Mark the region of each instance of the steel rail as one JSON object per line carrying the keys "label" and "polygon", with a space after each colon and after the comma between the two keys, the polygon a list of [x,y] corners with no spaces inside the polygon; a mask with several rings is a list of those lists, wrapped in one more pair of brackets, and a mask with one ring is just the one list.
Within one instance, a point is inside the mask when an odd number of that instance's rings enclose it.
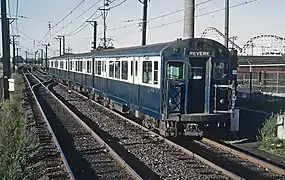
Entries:
{"label": "steel rail", "polygon": [[65,168],[68,173],[70,177],[70,179],[75,180],[75,178],[71,169],[64,154],[63,150],[62,150],[60,145],[56,137],[54,132],[51,127],[50,123],[49,123],[45,114],[35,94],[33,89],[37,86],[41,84],[41,83],[34,84],[32,87],[31,84],[27,77],[25,72],[23,70],[22,72],[26,81],[27,82],[30,89],[33,95],[33,99],[34,98],[39,109],[43,118],[46,123],[50,133],[51,133],[53,141],[56,145],[58,150],[59,150],[61,158],[64,164]]}
{"label": "steel rail", "polygon": [[36,77],[32,74],[31,74],[39,83],[40,84],[52,95],[57,102],[58,102],[81,124],[92,136],[94,138],[103,146],[107,149],[108,153],[121,165],[121,167],[126,169],[126,170],[134,179],[143,180],[143,179],[130,165],[125,162],[123,158],[118,155],[115,150],[114,150],[98,135],[85,123],[70,109],[57,97],[52,93],[49,89],[50,84],[46,86]]}

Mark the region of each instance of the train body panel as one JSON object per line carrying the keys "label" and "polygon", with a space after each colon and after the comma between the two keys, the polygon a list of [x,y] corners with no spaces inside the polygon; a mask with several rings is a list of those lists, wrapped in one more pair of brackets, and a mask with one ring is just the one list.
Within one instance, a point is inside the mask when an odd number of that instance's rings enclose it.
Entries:
{"label": "train body panel", "polygon": [[219,43],[208,39],[195,38],[195,39],[180,40],[172,42],[143,46],[91,52],[92,53],[78,54],[52,58],[49,63],[50,73],[56,77],[68,81],[82,88],[87,89],[102,99],[108,105],[118,104],[124,109],[135,111],[138,117],[142,117],[144,123],[156,128],[164,135],[168,136],[187,135],[191,134],[194,128],[194,134],[200,131],[199,128],[207,124],[224,122],[229,123],[230,115],[234,107],[235,95],[235,89],[234,84],[236,68],[236,61],[229,50]]}

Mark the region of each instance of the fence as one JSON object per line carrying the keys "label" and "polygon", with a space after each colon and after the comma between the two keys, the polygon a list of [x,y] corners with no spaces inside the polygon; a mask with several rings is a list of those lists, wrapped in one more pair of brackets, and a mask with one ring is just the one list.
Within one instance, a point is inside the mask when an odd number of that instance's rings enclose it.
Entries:
{"label": "fence", "polygon": [[250,75],[250,72],[239,72],[238,75],[238,85],[239,83],[238,89],[241,91],[248,91],[249,93],[250,85],[251,84],[252,93],[253,92],[274,93],[285,93],[285,72],[283,71],[264,71],[260,72],[252,72],[252,75]]}

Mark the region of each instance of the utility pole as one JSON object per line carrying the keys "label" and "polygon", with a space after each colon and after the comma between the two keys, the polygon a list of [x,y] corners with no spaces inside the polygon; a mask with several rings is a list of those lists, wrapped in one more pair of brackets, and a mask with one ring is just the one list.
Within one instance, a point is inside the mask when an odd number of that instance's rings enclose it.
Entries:
{"label": "utility pole", "polygon": [[19,35],[11,35],[12,39],[13,52],[13,56],[12,63],[13,64],[12,68],[12,72],[15,72],[15,60],[16,62],[15,57],[16,46],[15,48],[16,44],[15,40],[18,36],[19,38]]}
{"label": "utility pole", "polygon": [[66,54],[65,53],[66,48],[65,47],[65,36],[59,36],[57,37],[62,38],[62,53],[63,51],[62,55]]}
{"label": "utility pole", "polygon": [[98,25],[97,21],[85,21],[88,22],[93,26],[93,48],[92,46],[93,50],[96,50],[96,46],[97,42],[96,43],[97,37],[97,25]]}
{"label": "utility pole", "polygon": [[61,38],[59,37],[55,37],[57,38],[53,38],[56,39],[59,43],[59,56],[61,56],[61,49],[62,45],[61,42]]}
{"label": "utility pole", "polygon": [[38,51],[39,50],[35,51],[35,61],[34,65],[38,64],[37,63],[37,55]]}
{"label": "utility pole", "polygon": [[143,5],[143,15],[142,30],[142,45],[146,45],[147,33],[147,21],[148,5],[148,0],[139,0],[139,3],[140,1]]}
{"label": "utility pole", "polygon": [[110,8],[105,8],[109,6],[110,0],[103,0],[104,5],[103,8],[99,8],[100,11],[101,9],[101,13],[103,20],[103,29],[104,27],[103,34],[103,48],[107,48],[106,37],[107,31],[106,18],[107,20],[108,10],[109,12]]}
{"label": "utility pole", "polygon": [[28,51],[25,51],[26,59],[26,63],[28,63]]}
{"label": "utility pole", "polygon": [[232,40],[232,50],[234,48],[235,40],[237,40],[238,36],[233,36],[228,39]]}
{"label": "utility pole", "polygon": [[228,47],[229,33],[229,0],[225,0],[225,33],[224,31],[225,37],[225,41],[224,43],[225,47],[229,48]]}
{"label": "utility pole", "polygon": [[9,86],[8,82],[10,67],[10,56],[9,33],[9,22],[7,18],[6,4],[6,0],[1,0],[1,17],[2,35],[2,39],[3,63],[3,78],[4,76],[3,82],[3,87],[4,91],[3,92],[4,100],[10,99],[9,98]]}
{"label": "utility pole", "polygon": [[195,0],[183,0],[185,1],[184,14],[184,25],[183,38],[186,39],[190,38],[194,38],[195,32]]}
{"label": "utility pole", "polygon": [[15,63],[18,67],[18,65],[19,61],[18,63],[19,59],[19,52],[20,48],[16,48],[16,57],[18,58],[15,58]]}
{"label": "utility pole", "polygon": [[253,53],[254,43],[251,43],[250,47],[251,45],[251,54],[253,57]]}
{"label": "utility pole", "polygon": [[47,73],[48,69],[48,64],[47,66],[48,62],[47,64],[48,60],[48,56],[47,52],[48,50],[48,46],[50,46],[49,42],[48,44],[45,45],[45,69]]}
{"label": "utility pole", "polygon": [[41,62],[42,63],[40,63],[42,67],[43,65],[43,49],[40,49],[41,53],[41,58],[40,56]]}

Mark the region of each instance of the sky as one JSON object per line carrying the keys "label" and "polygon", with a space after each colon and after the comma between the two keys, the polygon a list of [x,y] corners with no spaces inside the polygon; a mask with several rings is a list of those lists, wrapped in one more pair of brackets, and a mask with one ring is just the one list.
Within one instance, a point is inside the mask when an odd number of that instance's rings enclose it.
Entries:
{"label": "sky", "polygon": [[[49,56],[58,55],[58,42],[53,38],[59,35],[66,35],[66,47],[70,47],[74,53],[90,51],[92,44],[93,27],[84,22],[88,19],[98,21],[98,28],[99,38],[102,38],[103,26],[103,22],[99,8],[103,6],[103,0],[12,0],[7,0],[7,12],[15,18],[18,1],[18,21],[12,23],[11,34],[20,34],[19,39],[20,55],[25,56],[25,51],[29,51],[31,55],[38,49],[43,48],[42,44],[50,43]],[[285,0],[258,0],[252,3],[245,3],[251,0],[230,0],[230,7],[240,3],[241,5],[230,9],[230,36],[238,36],[237,42],[241,47],[252,37],[263,34],[272,34],[285,37],[284,25],[281,17],[285,17]],[[170,41],[183,37],[184,0],[150,0],[148,11],[148,19],[147,44]],[[137,0],[128,0],[117,7],[113,7],[125,0],[116,0],[109,6],[112,7],[107,16],[107,37],[114,38],[114,47],[135,46],[141,44],[141,33],[139,25],[142,17],[142,4]],[[201,35],[206,28],[211,26],[216,28],[224,33],[224,16],[225,12],[223,9],[225,5],[225,0],[196,0],[195,37],[201,37]],[[80,32],[74,31],[82,24],[87,27]],[[49,22],[53,28],[48,32],[48,26]],[[63,21],[56,24],[69,13],[70,13]],[[95,6],[83,14],[91,5]],[[77,6],[79,6],[72,13],[69,12]],[[210,12],[222,9],[214,14]],[[2,50],[2,42],[0,46]]]}

